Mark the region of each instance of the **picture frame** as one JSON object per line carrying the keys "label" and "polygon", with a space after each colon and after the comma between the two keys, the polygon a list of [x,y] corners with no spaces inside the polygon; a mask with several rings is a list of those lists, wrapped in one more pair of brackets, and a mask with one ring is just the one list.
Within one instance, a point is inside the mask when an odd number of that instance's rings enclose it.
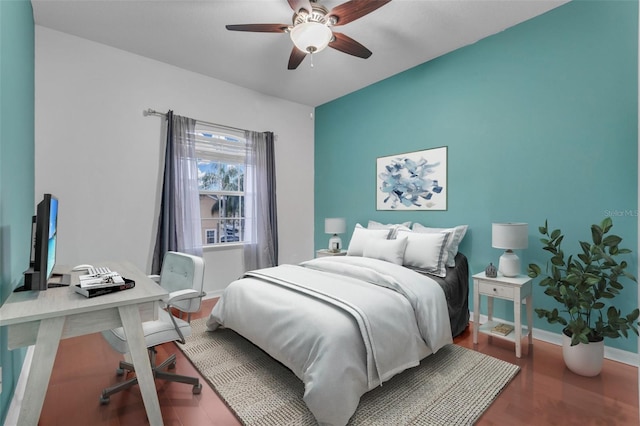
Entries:
{"label": "picture frame", "polygon": [[377,158],[376,165],[376,210],[393,210],[397,211],[418,210],[442,211],[447,210],[448,183],[447,178],[447,146]]}

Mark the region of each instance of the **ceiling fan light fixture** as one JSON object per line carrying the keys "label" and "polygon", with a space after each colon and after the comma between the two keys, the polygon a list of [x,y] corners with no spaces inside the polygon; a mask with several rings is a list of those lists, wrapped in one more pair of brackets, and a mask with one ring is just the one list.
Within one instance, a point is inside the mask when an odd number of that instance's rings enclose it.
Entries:
{"label": "ceiling fan light fixture", "polygon": [[332,39],[333,35],[331,29],[322,23],[316,22],[304,22],[296,25],[291,29],[290,34],[291,39],[296,47],[300,50],[306,53],[316,53],[321,51],[326,48]]}

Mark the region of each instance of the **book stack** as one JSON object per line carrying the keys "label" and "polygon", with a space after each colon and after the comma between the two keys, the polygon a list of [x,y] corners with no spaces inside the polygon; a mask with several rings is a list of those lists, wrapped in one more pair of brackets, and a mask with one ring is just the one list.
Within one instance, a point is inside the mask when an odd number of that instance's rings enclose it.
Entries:
{"label": "book stack", "polygon": [[506,336],[513,331],[514,327],[508,324],[500,323],[499,323],[491,329],[492,333],[504,336]]}
{"label": "book stack", "polygon": [[84,275],[80,276],[80,284],[73,286],[74,290],[78,293],[88,298],[111,293],[132,288],[136,285],[133,280],[126,279],[116,272],[109,272],[109,273],[97,275]]}

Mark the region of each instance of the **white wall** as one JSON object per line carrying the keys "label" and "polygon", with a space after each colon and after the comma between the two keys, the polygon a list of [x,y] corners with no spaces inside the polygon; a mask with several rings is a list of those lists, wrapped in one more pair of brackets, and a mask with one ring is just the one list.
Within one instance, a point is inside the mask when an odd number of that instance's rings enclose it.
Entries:
{"label": "white wall", "polygon": [[[60,200],[58,264],[72,265],[110,260],[129,260],[146,272],[150,271],[157,219],[163,151],[162,118],[154,116],[144,117],[142,111],[149,108],[164,112],[171,108],[176,114],[250,130],[275,132],[280,263],[296,263],[313,257],[313,164],[314,124],[310,116],[313,108],[269,96],[146,58],[36,25],[35,56],[35,193],[38,200],[46,191],[55,194]],[[206,291],[216,293],[243,272],[241,249],[225,248],[206,252]],[[212,55],[216,52],[199,52]]]}

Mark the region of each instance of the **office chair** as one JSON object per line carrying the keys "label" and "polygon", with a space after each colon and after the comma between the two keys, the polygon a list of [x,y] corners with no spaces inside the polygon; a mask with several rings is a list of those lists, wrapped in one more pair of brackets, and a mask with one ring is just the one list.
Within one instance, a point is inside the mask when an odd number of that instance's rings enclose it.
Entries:
{"label": "office chair", "polygon": [[[167,252],[164,257],[160,275],[149,276],[169,291],[169,297],[165,304],[164,308],[158,310],[158,320],[143,322],[143,331],[154,377],[170,381],[174,381],[193,385],[192,394],[200,394],[202,387],[198,378],[179,375],[164,370],[171,369],[175,368],[176,360],[174,353],[162,363],[156,366],[156,353],[155,346],[165,343],[175,341],[185,344],[185,340],[191,333],[190,319],[191,313],[199,311],[203,295],[204,262],[202,258],[178,252]],[[126,355],[129,351],[123,327],[103,332],[105,338],[114,349]],[[112,387],[104,389],[100,398],[100,404],[108,404],[111,395],[137,384],[137,378],[133,377]],[[129,362],[121,361],[117,370],[119,376],[124,375],[125,370],[135,371],[133,365]],[[186,321],[181,318],[184,313],[188,314]],[[177,318],[174,313],[180,313]]]}

